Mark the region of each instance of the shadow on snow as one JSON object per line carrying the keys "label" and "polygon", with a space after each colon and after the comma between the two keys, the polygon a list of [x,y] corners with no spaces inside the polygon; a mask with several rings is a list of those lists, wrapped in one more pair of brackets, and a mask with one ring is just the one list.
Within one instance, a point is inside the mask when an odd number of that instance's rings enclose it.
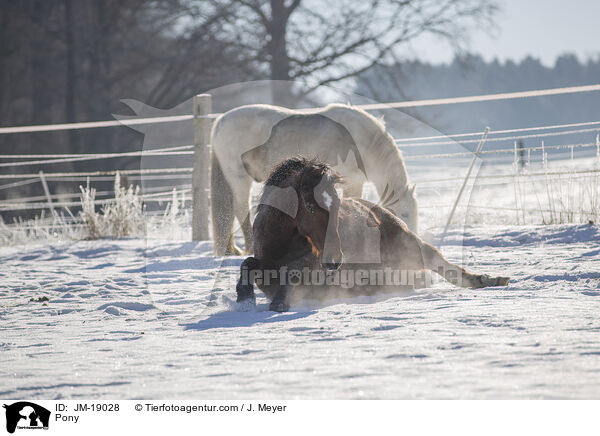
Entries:
{"label": "shadow on snow", "polygon": [[245,312],[221,312],[210,315],[206,318],[196,323],[183,324],[185,330],[191,330],[202,331],[223,328],[228,328],[251,327],[256,325],[274,323],[285,322],[309,317],[317,312],[314,310],[280,313],[269,311]]}

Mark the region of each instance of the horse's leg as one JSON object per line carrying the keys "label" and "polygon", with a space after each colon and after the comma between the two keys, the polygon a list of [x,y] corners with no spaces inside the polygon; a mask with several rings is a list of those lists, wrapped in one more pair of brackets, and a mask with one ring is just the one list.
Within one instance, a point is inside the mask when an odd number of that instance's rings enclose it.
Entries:
{"label": "horse's leg", "polygon": [[252,227],[250,217],[249,198],[252,181],[240,181],[240,184],[234,189],[234,214],[239,223],[245,240],[244,251],[247,255],[253,252],[252,242]]}
{"label": "horse's leg", "polygon": [[[227,246],[227,248],[224,255],[227,256],[239,256],[243,254],[242,250],[236,246],[234,241],[233,234],[231,231],[227,240],[228,241]],[[232,221],[233,223],[233,218]]]}
{"label": "horse's leg", "polygon": [[245,241],[244,250],[246,254],[251,254],[253,251],[253,247],[252,226],[250,216],[249,211],[241,225],[241,227]]}
{"label": "horse's leg", "polygon": [[279,277],[272,277],[273,283],[265,284],[266,275],[270,271],[275,271],[274,269],[266,270],[264,263],[254,257],[248,257],[242,263],[240,267],[240,277],[236,286],[237,300],[238,303],[249,303],[255,306],[256,299],[254,290],[255,272],[259,270],[262,272],[260,279],[263,283],[262,290],[268,297],[272,299],[270,306],[270,310],[278,312],[284,312],[288,310],[290,306],[287,300],[287,285],[279,285]]}
{"label": "horse's leg", "polygon": [[289,310],[290,306],[287,300],[288,286],[286,285],[279,286],[279,287],[272,300],[269,308],[271,311],[280,312],[285,312]]}
{"label": "horse's leg", "polygon": [[434,247],[429,244],[422,242],[421,251],[425,268],[434,271],[456,286],[475,288],[481,288],[491,286],[506,286],[509,281],[509,277],[491,277],[487,275],[478,275],[469,273],[461,267],[446,260],[440,252]]}
{"label": "horse's leg", "polygon": [[[296,258],[287,263],[284,268],[278,268],[277,279],[269,288],[262,289],[266,293],[271,300],[270,310],[277,312],[287,312],[290,308],[290,297],[294,297],[294,301],[300,295],[306,296],[307,287],[302,284],[303,276],[303,272],[306,268],[310,271],[321,268],[319,260],[312,251],[306,253],[306,247],[298,249]],[[306,285],[319,294],[319,286],[312,287],[308,282]],[[321,285],[321,289],[326,288]]]}
{"label": "horse's leg", "polygon": [[237,302],[244,302],[248,300],[255,304],[254,283],[254,279],[252,271],[257,270],[261,268],[261,262],[253,257],[247,257],[242,263],[240,269],[240,279],[239,279],[236,287],[237,297]]}
{"label": "horse's leg", "polygon": [[225,178],[223,171],[214,153],[212,156],[211,181],[211,208],[213,232],[214,248],[215,254],[219,256],[226,255],[240,255],[241,251],[234,245],[232,230],[234,217],[233,211],[234,199],[234,193],[230,185]]}

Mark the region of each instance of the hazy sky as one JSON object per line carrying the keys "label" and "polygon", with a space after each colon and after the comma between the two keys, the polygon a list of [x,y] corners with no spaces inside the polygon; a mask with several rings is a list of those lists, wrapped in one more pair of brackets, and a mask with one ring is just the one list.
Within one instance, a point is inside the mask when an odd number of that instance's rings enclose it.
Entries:
{"label": "hazy sky", "polygon": [[[496,57],[502,60],[509,58],[519,60],[529,55],[539,58],[545,65],[552,65],[557,56],[566,52],[575,52],[581,59],[600,54],[600,0],[498,0],[501,9],[496,18],[497,27],[491,36],[482,32],[474,33],[471,38],[470,51],[482,55],[487,61]],[[453,57],[448,48],[428,40],[424,40],[415,45],[415,52],[422,58],[436,63],[448,61]]]}

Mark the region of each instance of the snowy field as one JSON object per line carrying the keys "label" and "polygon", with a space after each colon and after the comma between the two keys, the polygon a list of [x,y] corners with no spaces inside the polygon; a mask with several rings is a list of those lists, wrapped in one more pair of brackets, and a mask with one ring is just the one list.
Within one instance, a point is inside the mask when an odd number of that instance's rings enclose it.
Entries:
{"label": "snowy field", "polygon": [[458,289],[444,283],[408,294],[332,302],[328,305],[293,307],[289,313],[270,313],[265,298],[260,293],[256,312],[237,312],[234,285],[241,258],[213,258],[210,243],[172,242],[137,239],[64,242],[0,248],[0,317],[2,321],[0,340],[0,396],[7,398],[49,399],[104,398],[188,398],[203,399],[248,398],[307,399],[410,398],[599,398],[600,386],[600,227],[576,224],[541,226],[479,226],[451,234],[444,242],[443,254],[475,271],[512,277],[509,287],[478,290]]}

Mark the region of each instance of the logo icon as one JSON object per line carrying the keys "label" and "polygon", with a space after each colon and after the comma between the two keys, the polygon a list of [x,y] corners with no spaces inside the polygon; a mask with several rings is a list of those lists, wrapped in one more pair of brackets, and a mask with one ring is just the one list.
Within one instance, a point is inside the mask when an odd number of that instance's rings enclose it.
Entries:
{"label": "logo icon", "polygon": [[17,428],[22,429],[48,429],[50,416],[50,411],[43,407],[31,402],[22,401],[7,405],[2,405],[6,410],[6,428],[9,433],[14,433]]}

